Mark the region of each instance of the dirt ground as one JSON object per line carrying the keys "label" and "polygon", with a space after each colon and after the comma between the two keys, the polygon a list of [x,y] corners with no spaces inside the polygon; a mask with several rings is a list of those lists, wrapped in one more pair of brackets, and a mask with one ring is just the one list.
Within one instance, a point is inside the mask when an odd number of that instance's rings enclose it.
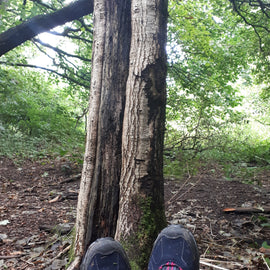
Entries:
{"label": "dirt ground", "polygon": [[[200,269],[269,269],[266,263],[270,257],[270,214],[265,212],[259,213],[252,211],[246,213],[224,212],[223,209],[228,207],[233,208],[240,207],[245,208],[256,207],[260,209],[270,206],[270,171],[265,171],[256,177],[258,185],[243,184],[244,179],[227,180],[223,175],[222,169],[214,165],[202,169],[193,177],[187,176],[182,179],[166,179],[165,186],[165,192],[166,212],[168,223],[174,223],[181,224],[190,229],[194,235],[197,242],[201,256]],[[64,158],[53,160],[43,160],[38,162],[26,161],[22,163],[15,163],[8,159],[0,159],[0,269],[45,269],[49,270],[58,269],[64,269],[68,261],[68,253],[71,242],[71,230],[75,221],[77,199],[81,167]]]}

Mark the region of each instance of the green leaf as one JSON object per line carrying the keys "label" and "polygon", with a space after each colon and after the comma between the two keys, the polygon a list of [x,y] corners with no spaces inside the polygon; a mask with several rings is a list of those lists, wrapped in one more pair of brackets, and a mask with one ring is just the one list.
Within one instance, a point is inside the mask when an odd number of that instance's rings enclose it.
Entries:
{"label": "green leaf", "polygon": [[262,247],[268,249],[270,249],[270,244],[269,246],[265,240],[262,244]]}

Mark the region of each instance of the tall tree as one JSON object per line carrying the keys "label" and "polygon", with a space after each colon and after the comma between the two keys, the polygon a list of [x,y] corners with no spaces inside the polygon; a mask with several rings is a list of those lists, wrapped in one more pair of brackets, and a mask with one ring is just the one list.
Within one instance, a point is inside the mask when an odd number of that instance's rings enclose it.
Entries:
{"label": "tall tree", "polygon": [[[132,258],[143,268],[150,253],[152,244],[157,234],[165,224],[163,189],[162,153],[165,118],[165,106],[166,56],[165,52],[167,11],[167,2],[162,0],[142,1],[132,1],[132,8],[129,1],[111,1],[101,0],[94,3],[94,37],[90,108],[88,124],[88,132],[83,173],[78,204],[77,217],[75,251],[76,259],[70,267],[72,269],[77,266],[88,244],[99,236],[114,236],[118,212],[119,194],[119,182],[122,156],[121,190],[120,195],[121,206],[118,217],[117,238],[125,243],[130,254],[134,251],[134,247],[139,248],[136,258]],[[123,125],[124,100],[127,95],[125,114]],[[130,26],[132,30],[130,42]],[[130,10],[132,23],[130,24]],[[124,130],[122,135],[122,123]],[[123,142],[122,155],[121,148]]]}
{"label": "tall tree", "polygon": [[92,62],[91,92],[88,117],[86,147],[83,170],[78,201],[76,229],[75,252],[76,258],[70,268],[77,266],[85,251],[90,242],[101,236],[114,236],[118,214],[119,190],[119,182],[121,170],[121,149],[122,127],[125,99],[125,92],[128,70],[130,35],[130,1],[122,0],[114,0],[110,1],[102,0],[96,0],[94,4],[94,38]]}
{"label": "tall tree", "polygon": [[[166,55],[165,50],[166,42],[167,0],[133,0],[132,5],[132,31],[129,74],[126,91],[126,103],[123,127],[122,154],[122,169],[120,185],[120,206],[116,237],[126,243],[130,258],[138,263],[142,269],[149,256],[153,242],[157,234],[165,225],[163,182],[163,139],[165,127],[166,77]],[[136,255],[133,250],[137,250]]]}

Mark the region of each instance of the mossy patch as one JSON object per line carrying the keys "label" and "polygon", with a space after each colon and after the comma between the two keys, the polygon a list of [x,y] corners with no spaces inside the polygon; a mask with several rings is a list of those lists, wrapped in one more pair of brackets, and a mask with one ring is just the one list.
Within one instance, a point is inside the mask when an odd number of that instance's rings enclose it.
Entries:
{"label": "mossy patch", "polygon": [[131,263],[132,270],[138,270],[147,269],[148,263],[151,253],[154,242],[160,230],[166,226],[166,223],[164,211],[159,209],[155,209],[153,206],[152,197],[144,198],[140,197],[139,201],[139,205],[141,216],[139,224],[137,233],[128,237],[129,238],[122,241],[121,242],[127,253]]}

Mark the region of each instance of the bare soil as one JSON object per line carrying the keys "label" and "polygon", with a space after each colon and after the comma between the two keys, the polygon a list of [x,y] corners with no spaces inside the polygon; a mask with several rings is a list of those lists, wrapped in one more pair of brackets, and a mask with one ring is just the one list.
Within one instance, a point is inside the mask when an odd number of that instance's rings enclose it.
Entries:
{"label": "bare soil", "polygon": [[[166,179],[165,186],[165,192],[166,212],[168,223],[176,223],[184,225],[193,233],[197,242],[201,256],[201,262],[200,269],[269,269],[266,264],[270,256],[270,213],[257,213],[251,212],[239,214],[222,212],[225,207],[256,207],[260,209],[266,206],[270,206],[270,171],[264,171],[256,176],[256,185],[246,184],[244,179],[227,180],[221,168],[216,165],[200,168],[196,176],[187,176],[182,179]],[[68,257],[72,236],[71,231],[75,221],[78,190],[81,167],[65,158],[53,160],[29,161],[18,163],[8,159],[1,158],[0,166],[0,269],[64,269],[68,261]]]}

